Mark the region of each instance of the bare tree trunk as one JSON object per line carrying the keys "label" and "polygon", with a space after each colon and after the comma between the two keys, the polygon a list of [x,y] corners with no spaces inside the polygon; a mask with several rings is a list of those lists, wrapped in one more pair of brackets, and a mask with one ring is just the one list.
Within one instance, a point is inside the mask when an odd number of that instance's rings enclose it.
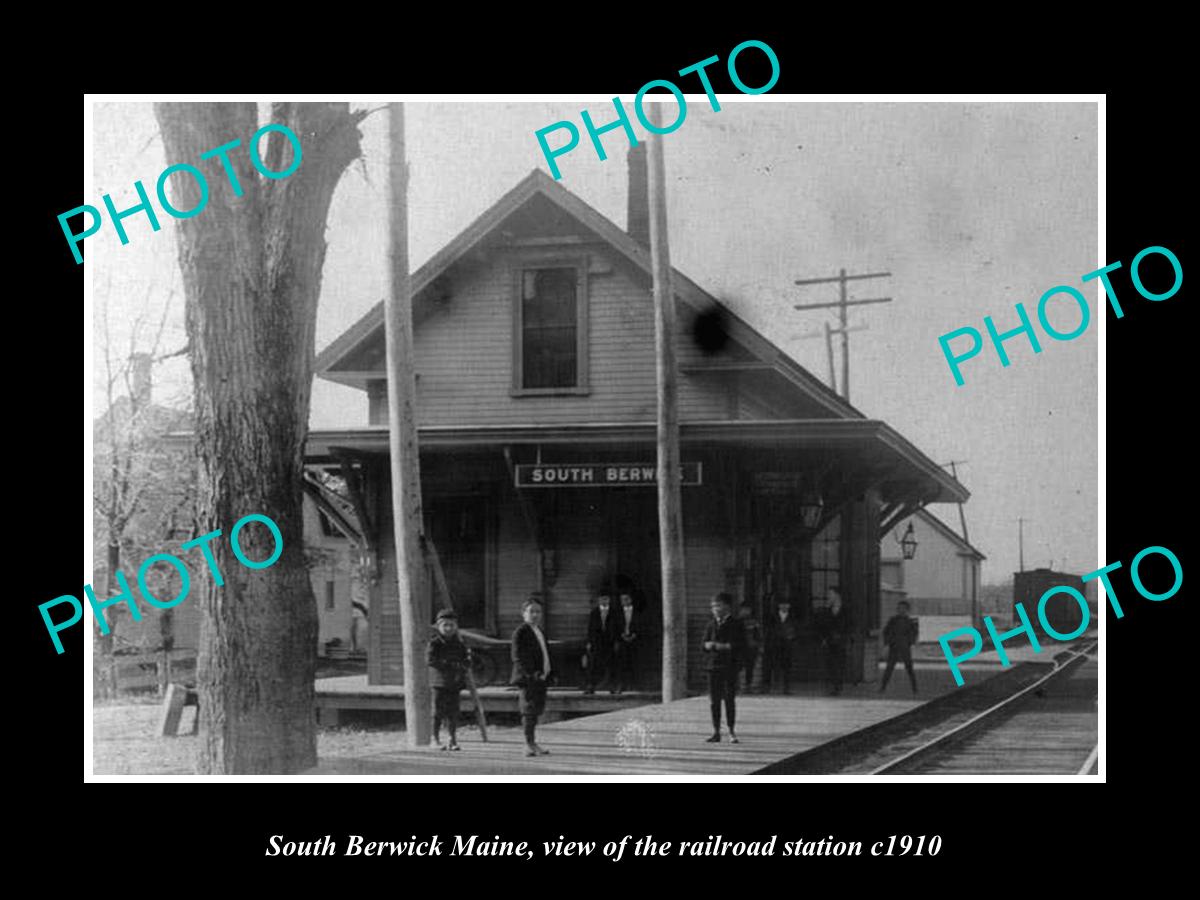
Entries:
{"label": "bare tree trunk", "polygon": [[[270,121],[288,126],[300,139],[303,164],[290,177],[262,180],[251,165],[248,143],[258,126],[254,103],[163,103],[155,106],[169,162],[196,164],[209,176],[210,202],[198,215],[176,222],[194,388],[199,479],[198,513],[202,530],[223,532],[210,546],[225,583],[219,588],[208,578],[195,578],[193,589],[203,594],[197,678],[201,729],[197,767],[202,774],[293,773],[316,764],[316,736],[313,700],[319,618],[302,550],[302,467],[310,400],[316,309],[326,245],[324,235],[329,206],[340,175],[360,153],[358,120],[345,104],[275,104]],[[250,513],[266,514],[278,525],[283,537],[282,556],[268,569],[253,570],[237,562],[228,543],[233,523]],[[238,540],[246,557],[261,561],[274,553],[274,540],[268,530],[256,523],[241,530]],[[200,154],[236,139],[243,143],[227,155],[245,194],[237,198],[216,159],[201,163]],[[264,167],[279,173],[291,163],[290,142],[276,131],[265,139]],[[176,209],[196,208],[201,195],[194,177],[178,176],[171,182]]]}
{"label": "bare tree trunk", "polygon": [[[117,696],[118,690],[114,652],[115,629],[118,621],[117,608],[111,607],[105,611],[105,619],[110,627],[108,634],[101,634],[98,623],[93,624],[93,696],[101,698],[113,698]],[[109,516],[109,536],[107,546],[107,557],[106,598],[114,596],[118,593],[119,589],[116,579],[116,573],[120,565],[120,547],[119,540],[113,536],[117,534],[117,527],[113,522],[114,517]]]}

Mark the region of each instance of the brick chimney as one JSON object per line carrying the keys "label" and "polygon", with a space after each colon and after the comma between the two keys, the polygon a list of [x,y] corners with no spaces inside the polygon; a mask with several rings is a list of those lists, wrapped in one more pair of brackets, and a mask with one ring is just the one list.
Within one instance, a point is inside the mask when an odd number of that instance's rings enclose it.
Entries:
{"label": "brick chimney", "polygon": [[649,249],[650,236],[648,200],[648,170],[646,144],[643,140],[627,152],[628,184],[627,207],[627,233],[638,243]]}

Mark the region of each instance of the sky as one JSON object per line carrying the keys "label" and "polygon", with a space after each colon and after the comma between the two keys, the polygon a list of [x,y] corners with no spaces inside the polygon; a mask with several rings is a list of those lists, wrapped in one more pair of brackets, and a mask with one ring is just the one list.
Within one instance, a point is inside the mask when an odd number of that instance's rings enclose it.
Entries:
{"label": "sky", "polygon": [[[796,311],[793,305],[837,299],[837,285],[797,287],[795,279],[889,270],[891,277],[860,282],[850,297],[891,296],[894,302],[851,309],[851,359],[850,400],[864,415],[888,422],[938,464],[959,460],[959,478],[973,494],[965,510],[972,543],[984,553],[983,582],[1004,581],[1017,566],[1017,518],[1025,518],[1025,564],[1085,573],[1097,567],[1097,445],[1098,282],[1081,285],[1080,276],[1106,264],[1097,253],[1097,116],[1095,103],[811,103],[720,95],[721,111],[688,94],[688,114],[679,129],[664,138],[671,262],[823,380],[828,371],[824,339],[803,336],[836,321],[836,310]],[[534,168],[550,172],[533,133],[560,120],[572,120],[582,131],[581,145],[557,160],[565,186],[622,227],[626,217],[626,139],[619,129],[603,136],[609,159],[599,161],[579,120],[585,108],[599,126],[615,117],[610,100],[406,103],[411,260],[414,270]],[[110,223],[87,242],[87,267],[93,280],[97,361],[104,346],[145,349],[162,320],[159,354],[184,345],[182,286],[172,220],[160,211],[161,231],[153,232],[142,215],[125,221],[131,243],[121,246]],[[363,156],[341,179],[330,210],[316,343],[318,352],[382,298],[386,287],[385,216],[386,112],[374,112],[362,122]],[[118,210],[136,204],[135,179],[150,191],[167,162],[150,103],[103,102],[94,106],[92,206],[110,191]],[[956,386],[938,343],[939,336],[991,316],[1000,332],[1018,326],[1016,302],[1035,320],[1039,297],[1059,284],[1078,288],[1088,298],[1093,322],[1077,340],[1055,342],[1039,330],[1040,355],[1020,336],[1004,343],[1012,364],[1004,369],[990,346],[963,366],[964,386]],[[315,380],[311,427],[365,425],[365,393]],[[176,405],[191,392],[186,360],[182,356],[157,367],[155,401]],[[1059,332],[1071,332],[1080,320],[1075,302],[1059,297],[1046,304],[1049,321]],[[930,509],[957,530],[958,510],[937,504]],[[93,415],[103,410],[103,397],[93,391]]]}

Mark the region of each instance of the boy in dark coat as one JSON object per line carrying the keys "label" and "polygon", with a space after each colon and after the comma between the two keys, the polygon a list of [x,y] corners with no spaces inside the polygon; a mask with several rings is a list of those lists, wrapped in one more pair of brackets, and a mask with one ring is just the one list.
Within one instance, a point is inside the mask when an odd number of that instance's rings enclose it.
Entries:
{"label": "boy in dark coat", "polygon": [[909,605],[907,601],[899,601],[896,614],[887,623],[883,632],[883,638],[888,647],[887,663],[880,689],[881,693],[885,691],[898,659],[903,661],[914,695],[918,692],[912,659],[911,648],[918,638],[917,622],[909,617]]}
{"label": "boy in dark coat", "polygon": [[[445,609],[438,612],[435,625],[436,632],[429,642],[426,653],[434,705],[432,746],[443,750],[460,751],[456,738],[460,693],[464,685],[469,661],[469,652],[458,631],[458,618],[453,610]],[[442,745],[440,739],[440,726],[444,720],[449,734],[449,746]]]}
{"label": "boy in dark coat", "polygon": [[733,603],[731,595],[726,592],[719,592],[714,598],[711,605],[713,616],[704,634],[702,648],[706,656],[705,667],[709,674],[710,694],[710,707],[714,734],[705,742],[720,742],[720,710],[723,701],[731,743],[739,743],[735,730],[736,710],[736,694],[738,674],[745,652],[745,640],[742,623],[731,615]]}
{"label": "boy in dark coat", "polygon": [[522,718],[526,743],[526,756],[548,755],[549,751],[540,747],[535,741],[535,730],[538,718],[544,710],[548,685],[553,678],[548,643],[540,627],[543,613],[541,601],[537,595],[532,595],[524,603],[522,611],[524,622],[513,632],[511,648],[512,670],[511,683],[520,687],[519,708]]}
{"label": "boy in dark coat", "polygon": [[596,605],[589,614],[587,638],[588,669],[585,692],[591,694],[602,676],[611,685],[613,677],[613,665],[615,646],[620,627],[620,615],[612,606],[612,594],[606,588],[598,594]]}

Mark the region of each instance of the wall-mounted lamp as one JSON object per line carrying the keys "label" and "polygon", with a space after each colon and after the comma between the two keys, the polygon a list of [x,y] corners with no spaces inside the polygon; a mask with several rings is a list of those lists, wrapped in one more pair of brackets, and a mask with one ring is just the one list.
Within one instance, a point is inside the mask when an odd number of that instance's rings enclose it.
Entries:
{"label": "wall-mounted lamp", "polygon": [[823,501],[820,495],[816,492],[804,495],[799,505],[798,510],[800,519],[805,529],[814,530],[820,522],[823,510]]}
{"label": "wall-mounted lamp", "polygon": [[912,522],[910,521],[907,528],[902,537],[896,539],[897,543],[901,546],[904,560],[913,560],[918,544],[915,536]]}

